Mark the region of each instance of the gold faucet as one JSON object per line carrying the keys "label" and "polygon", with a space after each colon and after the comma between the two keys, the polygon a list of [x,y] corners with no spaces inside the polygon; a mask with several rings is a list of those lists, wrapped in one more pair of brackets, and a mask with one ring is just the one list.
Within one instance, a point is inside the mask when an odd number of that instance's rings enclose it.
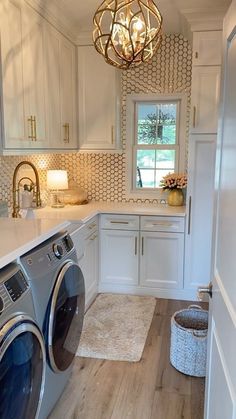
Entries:
{"label": "gold faucet", "polygon": [[[31,162],[25,161],[21,161],[16,167],[14,171],[13,178],[13,208],[12,217],[15,218],[20,218],[20,214],[19,213],[20,209],[19,196],[20,183],[24,178],[20,179],[17,184],[17,175],[19,170],[21,166],[25,165],[29,165],[33,170],[35,175],[35,179],[34,192],[35,203],[36,207],[41,207],[40,189],[39,182],[39,176],[36,168]],[[31,182],[33,184],[32,180],[28,178]]]}

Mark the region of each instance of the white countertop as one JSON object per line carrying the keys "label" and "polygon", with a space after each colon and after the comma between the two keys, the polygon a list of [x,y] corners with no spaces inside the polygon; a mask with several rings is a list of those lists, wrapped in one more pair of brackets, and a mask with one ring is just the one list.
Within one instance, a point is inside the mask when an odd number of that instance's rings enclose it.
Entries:
{"label": "white countertop", "polygon": [[126,203],[108,202],[91,202],[86,205],[68,205],[63,208],[57,209],[51,208],[50,206],[34,210],[35,217],[42,219],[44,218],[58,220],[65,219],[63,220],[77,221],[83,223],[87,221],[97,214],[104,213],[110,213],[144,215],[148,215],[171,216],[183,217],[186,215],[186,211],[185,207],[172,207],[167,205],[147,204]]}
{"label": "white countertop", "polygon": [[0,268],[2,268],[16,259],[33,248],[49,238],[60,231],[65,229],[68,227],[69,223],[65,221],[51,220],[42,219],[26,220],[22,219],[0,218],[0,230],[1,234],[0,249]]}

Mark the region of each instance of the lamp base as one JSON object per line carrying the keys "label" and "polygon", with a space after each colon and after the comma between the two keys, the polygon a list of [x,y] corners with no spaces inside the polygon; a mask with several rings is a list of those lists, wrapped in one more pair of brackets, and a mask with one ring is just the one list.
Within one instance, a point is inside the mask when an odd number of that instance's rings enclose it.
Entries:
{"label": "lamp base", "polygon": [[60,191],[55,191],[50,193],[50,199],[51,203],[50,204],[52,208],[63,208],[65,206],[64,201],[64,192]]}
{"label": "lamp base", "polygon": [[58,204],[60,203],[56,204],[52,204],[51,207],[54,208],[62,208],[66,205],[62,204]]}

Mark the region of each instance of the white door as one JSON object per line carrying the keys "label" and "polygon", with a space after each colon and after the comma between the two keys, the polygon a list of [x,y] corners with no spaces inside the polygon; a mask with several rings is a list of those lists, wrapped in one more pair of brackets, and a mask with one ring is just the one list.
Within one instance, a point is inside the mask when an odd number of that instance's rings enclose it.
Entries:
{"label": "white door", "polygon": [[215,209],[216,223],[213,292],[213,297],[210,304],[209,352],[205,412],[205,419],[236,419],[236,413],[236,0],[233,0],[224,22],[224,54],[219,137],[216,175],[217,197],[217,203]]}

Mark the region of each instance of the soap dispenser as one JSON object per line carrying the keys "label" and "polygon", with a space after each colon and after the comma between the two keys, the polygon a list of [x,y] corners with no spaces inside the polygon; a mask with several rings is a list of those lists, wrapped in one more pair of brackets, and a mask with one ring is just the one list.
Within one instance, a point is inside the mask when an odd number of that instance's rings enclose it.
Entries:
{"label": "soap dispenser", "polygon": [[22,209],[26,209],[31,207],[32,203],[33,196],[31,188],[29,185],[25,184],[23,187],[23,190],[21,194],[21,207]]}

